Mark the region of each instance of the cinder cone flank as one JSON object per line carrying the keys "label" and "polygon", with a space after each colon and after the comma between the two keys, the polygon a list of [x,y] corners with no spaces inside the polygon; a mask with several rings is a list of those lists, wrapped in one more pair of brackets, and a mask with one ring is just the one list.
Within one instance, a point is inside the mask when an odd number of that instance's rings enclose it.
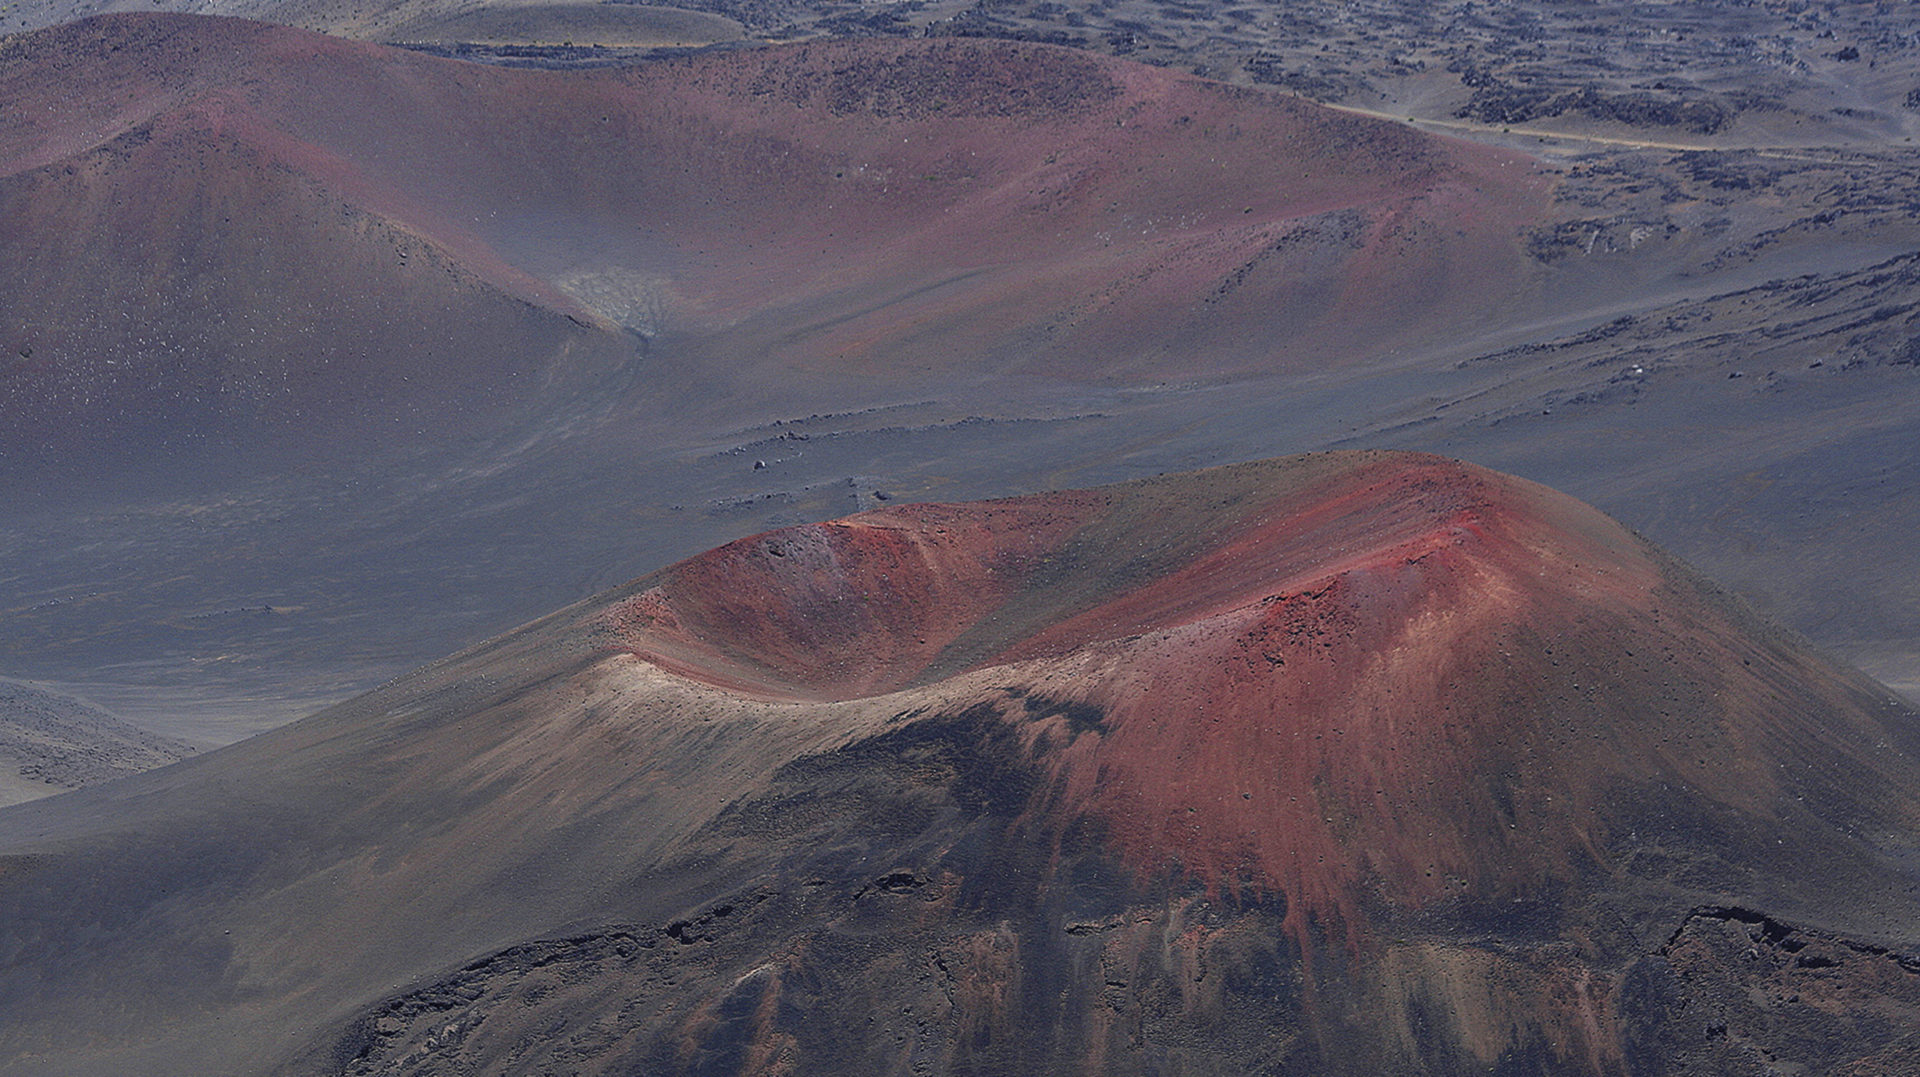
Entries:
{"label": "cinder cone flank", "polygon": [[0,91],[20,121],[0,134],[0,407],[6,448],[25,460],[86,448],[122,458],[211,437],[254,453],[489,430],[514,421],[558,424],[580,403],[717,386],[747,394],[770,378],[906,387],[1022,371],[1082,382],[1297,371],[1359,361],[1501,316],[1530,285],[1517,231],[1545,212],[1547,184],[1524,159],[1321,108],[1070,50],[993,41],[861,41],[732,52],[618,70],[547,72],[483,67],[240,20],[125,14],[13,38],[0,56]]}
{"label": "cinder cone flank", "polygon": [[1920,933],[1910,865],[1920,800],[1913,713],[1743,610],[1604,516],[1542,487],[1433,456],[1320,454],[976,505],[909,505],[742,539],[570,608],[293,726],[183,764],[0,814],[0,1073],[183,1071],[283,1073],[727,1073],[930,1072],[1579,1074],[1737,1072],[1757,1049],[1818,1072],[1901,1067],[1920,1005],[1908,955]]}

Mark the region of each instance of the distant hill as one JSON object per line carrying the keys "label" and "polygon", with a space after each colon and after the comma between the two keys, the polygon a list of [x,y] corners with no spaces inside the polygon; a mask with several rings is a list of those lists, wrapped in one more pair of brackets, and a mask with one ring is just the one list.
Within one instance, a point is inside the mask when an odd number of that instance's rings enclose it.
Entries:
{"label": "distant hill", "polygon": [[1515,230],[1543,207],[1547,185],[1511,155],[1438,140],[1398,126],[1048,46],[970,41],[866,42],[756,51],[567,76],[475,66],[237,20],[127,15],[90,20],[14,40],[0,54],[0,88],[24,120],[0,138],[0,419],[0,452],[15,483],[86,460],[89,476],[145,468],[154,455],[285,463],[286,458],[409,451],[556,427],[641,395],[779,378],[915,386],[936,360],[942,381],[1021,371],[1118,381],[1351,363],[1503,312],[1527,265]]}
{"label": "distant hill", "polygon": [[370,0],[349,5],[316,0],[20,0],[0,13],[0,31],[36,29],[102,13],[159,10],[257,19],[363,40],[459,48],[461,55],[502,63],[559,66],[606,64],[667,49],[823,38],[973,37],[1046,42],[1167,66],[1238,84],[1265,86],[1326,102],[1496,135],[1503,131],[1541,131],[1703,146],[1893,144],[1920,133],[1920,41],[1912,12],[1900,4],[1760,4],[1728,0],[1602,8],[1579,0],[1524,0],[1500,4],[1380,0],[1360,10],[1342,0],[1293,0],[1281,8],[1231,0],[1206,6],[1167,0],[1121,5],[1024,0],[852,3],[845,0],[683,0],[678,6],[574,0]]}

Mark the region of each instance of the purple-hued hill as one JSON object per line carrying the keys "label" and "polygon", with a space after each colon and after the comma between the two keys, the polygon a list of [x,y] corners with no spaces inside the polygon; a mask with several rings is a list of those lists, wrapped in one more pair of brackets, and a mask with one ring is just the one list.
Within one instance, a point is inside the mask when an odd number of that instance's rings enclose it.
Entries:
{"label": "purple-hued hill", "polygon": [[558,72],[489,68],[240,20],[130,14],[97,18],[11,39],[0,53],[0,93],[17,119],[0,136],[0,448],[21,468],[95,453],[106,463],[211,446],[247,458],[403,444],[548,423],[639,393],[687,394],[778,377],[926,385],[1019,371],[1101,382],[1315,368],[1354,362],[1483,321],[1525,283],[1517,228],[1542,213],[1547,188],[1526,159],[1319,107],[1069,50],[994,41],[862,41],[733,52],[617,70]]}

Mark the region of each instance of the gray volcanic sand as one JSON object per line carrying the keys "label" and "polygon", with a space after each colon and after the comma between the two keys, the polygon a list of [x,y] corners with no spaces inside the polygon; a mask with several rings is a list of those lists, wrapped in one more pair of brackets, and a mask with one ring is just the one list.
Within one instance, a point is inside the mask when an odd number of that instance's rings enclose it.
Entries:
{"label": "gray volcanic sand", "polygon": [[[628,382],[590,382],[530,424],[512,428],[395,386],[406,427],[426,407],[419,436],[343,442],[315,458],[240,460],[176,445],[14,489],[0,529],[0,672],[64,686],[160,733],[220,743],[275,725],[569,601],[745,532],[832,516],[878,503],[1022,493],[1329,446],[1432,449],[1534,478],[1589,500],[1698,565],[1823,646],[1860,659],[1895,686],[1920,677],[1920,482],[1915,250],[1920,177],[1907,150],[1677,152],[1513,138],[1554,183],[1553,203],[1522,235],[1528,284],[1510,294],[1460,295],[1488,315],[1453,334],[1317,363],[1296,355],[1288,375],[1179,369],[1174,329],[1141,324],[1160,369],[1116,380],[1035,369],[906,332],[927,309],[881,288],[790,305],[712,332],[681,329],[652,296],[670,277],[633,240],[572,265],[560,253],[613,217],[605,204],[570,215],[565,202],[492,225],[495,242],[626,337],[542,312],[557,350],[646,346]],[[397,227],[356,225],[354,257],[405,263],[396,320],[430,326],[440,272]],[[778,347],[810,348],[851,312],[900,342],[854,370],[818,360],[784,366]],[[1247,318],[1214,348],[1247,356],[1288,344]],[[427,337],[417,371],[428,378],[464,353]],[[465,284],[456,294],[503,318],[521,301]],[[357,421],[389,423],[378,399],[345,399]],[[1003,269],[982,303],[1020,292],[1019,271]],[[808,335],[778,336],[789,313],[818,319]],[[279,436],[309,420],[284,416],[253,433]],[[535,286],[496,264],[487,277],[527,291]]]}
{"label": "gray volcanic sand", "polygon": [[129,724],[101,708],[38,685],[0,679],[0,806],[84,787],[171,763],[194,753],[193,745],[153,734]]}

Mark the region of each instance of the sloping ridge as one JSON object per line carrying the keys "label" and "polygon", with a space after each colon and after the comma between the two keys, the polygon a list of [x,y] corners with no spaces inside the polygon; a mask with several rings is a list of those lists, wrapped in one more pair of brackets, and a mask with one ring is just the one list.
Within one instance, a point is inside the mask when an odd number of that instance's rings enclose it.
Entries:
{"label": "sloping ridge", "polygon": [[591,315],[554,289],[510,265],[480,240],[366,169],[353,147],[305,139],[274,113],[273,94],[298,94],[310,103],[336,98],[329,80],[309,76],[333,63],[345,79],[368,67],[365,47],[220,20],[128,16],[98,19],[9,41],[0,54],[0,89],[22,117],[0,141],[0,316],[7,338],[0,364],[0,412],[8,421],[0,452],[21,482],[52,468],[73,472],[82,485],[127,468],[153,481],[155,456],[236,458],[282,467],[289,456],[333,455],[344,444],[375,452],[494,432],[504,422],[546,417],[582,388],[605,384],[632,361],[632,343],[591,326]]}
{"label": "sloping ridge", "polygon": [[[1175,862],[1214,889],[1276,889],[1289,895],[1296,926],[1308,915],[1359,925],[1362,886],[1420,905],[1459,892],[1526,892],[1550,869],[1571,882],[1632,826],[1622,789],[1661,782],[1785,826],[1810,795],[1849,818],[1881,815],[1892,832],[1916,801],[1874,761],[1886,737],[1861,691],[1832,675],[1603,515],[1534,485],[1433,457],[1333,453],[1094,491],[968,506],[914,506],[746,539],[677,565],[603,615],[615,645],[685,676],[778,699],[836,700],[900,691],[983,670],[1088,708],[1100,735],[1047,754],[1056,811],[1100,813],[1140,871]],[[1814,731],[1799,713],[1854,714],[1847,725]],[[1313,797],[1271,799],[1274,788],[1314,789]],[[1856,780],[1827,788],[1826,776],[1850,768]],[[1800,852],[1820,856],[1822,833]]]}
{"label": "sloping ridge", "polygon": [[231,1072],[896,1072],[1480,1073],[1758,1072],[1764,1052],[1823,1072],[1908,1061],[1920,1015],[1911,837],[1920,818],[1914,715],[1862,678],[1834,668],[1595,511],[1534,485],[1433,456],[1329,453],[975,505],[909,506],[752,537],[676,565],[288,728],[162,771],[0,814],[1,1073],[116,1071],[161,1063]]}
{"label": "sloping ridge", "polygon": [[[1359,573],[1375,575],[1430,561],[1443,573],[1474,564],[1582,555],[1554,525],[1580,524],[1588,534],[1600,517],[1537,520],[1527,486],[1489,474],[1464,474],[1451,462],[1395,456],[1383,469],[1354,469],[1352,453],[1312,454],[1270,469],[1223,469],[1168,481],[968,505],[915,505],[744,539],[682,563],[610,613],[613,620],[639,618],[639,647],[655,626],[669,639],[762,665],[792,693],[830,698],[889,691],[990,664],[1070,653],[1096,644],[1189,628]],[[1592,540],[1586,562],[1630,591],[1651,586],[1637,548],[1615,534]],[[1511,606],[1524,584],[1509,582],[1484,600]],[[723,682],[724,669],[687,666],[688,675]],[[910,653],[891,650],[909,636],[917,642]]]}
{"label": "sloping ridge", "polygon": [[648,342],[665,341],[647,377],[650,389],[755,392],[778,370],[787,394],[1027,371],[1079,381],[1208,376],[1354,362],[1494,316],[1523,299],[1527,281],[1517,230],[1544,212],[1547,186],[1524,159],[1309,105],[1058,48],[993,41],[869,41],[733,51],[610,71],[547,72],[490,68],[234,19],[116,14],[22,36],[0,49],[0,90],[21,118],[0,139],[0,412],[9,419],[2,449],[51,460],[81,444],[129,455],[212,428],[243,446],[291,429],[320,444],[400,419],[412,437],[477,411],[566,418],[575,392],[604,403],[632,389],[618,379]]}
{"label": "sloping ridge", "polygon": [[147,732],[93,705],[37,685],[0,678],[0,804],[9,804],[105,781],[176,761],[196,751],[191,745]]}

